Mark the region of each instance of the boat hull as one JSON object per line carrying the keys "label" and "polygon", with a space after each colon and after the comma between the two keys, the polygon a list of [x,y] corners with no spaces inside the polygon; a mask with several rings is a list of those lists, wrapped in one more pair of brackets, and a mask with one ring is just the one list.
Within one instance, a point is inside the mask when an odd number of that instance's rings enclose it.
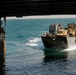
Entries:
{"label": "boat hull", "polygon": [[43,43],[46,48],[56,47],[63,48],[67,48],[68,46],[67,41],[67,37],[65,36],[57,36],[53,37],[47,36],[41,36],[42,40]]}

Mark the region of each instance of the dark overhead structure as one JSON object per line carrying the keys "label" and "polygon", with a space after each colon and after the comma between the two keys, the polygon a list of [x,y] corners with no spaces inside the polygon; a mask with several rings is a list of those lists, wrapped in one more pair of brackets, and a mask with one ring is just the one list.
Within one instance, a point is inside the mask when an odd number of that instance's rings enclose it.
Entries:
{"label": "dark overhead structure", "polygon": [[76,1],[70,0],[63,1],[59,0],[4,0],[4,2],[3,0],[1,4],[0,2],[0,16],[23,16],[38,15],[54,15],[57,14],[55,15],[68,14],[76,14]]}

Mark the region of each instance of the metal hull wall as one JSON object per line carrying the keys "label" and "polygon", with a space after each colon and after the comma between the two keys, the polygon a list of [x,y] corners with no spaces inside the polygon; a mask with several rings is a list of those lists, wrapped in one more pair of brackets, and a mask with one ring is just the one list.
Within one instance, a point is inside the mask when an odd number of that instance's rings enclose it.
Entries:
{"label": "metal hull wall", "polygon": [[59,36],[53,37],[41,36],[44,46],[47,48],[55,47],[66,48],[68,47],[67,41],[67,37],[65,36]]}
{"label": "metal hull wall", "polygon": [[0,62],[1,62],[5,61],[5,50],[6,52],[5,44],[6,44],[3,40],[1,41],[0,42]]}

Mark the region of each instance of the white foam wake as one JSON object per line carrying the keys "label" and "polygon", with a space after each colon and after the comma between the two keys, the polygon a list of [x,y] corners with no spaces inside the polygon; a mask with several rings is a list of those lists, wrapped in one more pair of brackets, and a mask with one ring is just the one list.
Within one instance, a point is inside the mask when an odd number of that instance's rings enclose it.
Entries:
{"label": "white foam wake", "polygon": [[68,48],[62,51],[71,51],[76,50],[75,38],[76,37],[67,37],[68,44]]}
{"label": "white foam wake", "polygon": [[75,37],[67,37],[68,44],[68,48],[69,47],[75,46]]}
{"label": "white foam wake", "polygon": [[76,45],[75,45],[68,47],[69,48],[62,50],[65,51],[71,51],[76,50]]}
{"label": "white foam wake", "polygon": [[41,38],[36,38],[32,39],[30,41],[30,38],[26,44],[22,44],[24,45],[29,46],[39,49],[45,48],[44,47],[44,46],[42,42]]}

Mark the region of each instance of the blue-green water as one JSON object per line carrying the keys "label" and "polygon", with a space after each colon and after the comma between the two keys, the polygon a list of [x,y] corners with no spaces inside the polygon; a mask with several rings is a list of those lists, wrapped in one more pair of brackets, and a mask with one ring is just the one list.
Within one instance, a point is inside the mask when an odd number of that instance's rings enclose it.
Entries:
{"label": "blue-green water", "polygon": [[[50,24],[55,23],[59,23],[57,24],[61,23],[65,28],[67,24],[70,23],[76,23],[76,18],[65,18],[67,19],[63,18],[65,19],[11,19],[7,19],[7,23],[5,24],[7,24],[5,30],[6,28],[6,53],[5,70],[5,75],[76,75],[76,46],[74,46],[65,50],[62,50],[62,52],[57,52],[57,50],[60,50],[58,49],[50,49],[50,50],[45,48],[41,40],[41,35],[46,32],[48,31],[49,27]],[[58,59],[59,60],[55,60],[57,57]],[[48,62],[47,60],[52,60]],[[53,50],[56,50],[54,53]],[[65,59],[66,57],[66,60],[63,60]],[[63,59],[59,59],[62,58],[63,58]],[[54,57],[54,60],[53,59]]]}

